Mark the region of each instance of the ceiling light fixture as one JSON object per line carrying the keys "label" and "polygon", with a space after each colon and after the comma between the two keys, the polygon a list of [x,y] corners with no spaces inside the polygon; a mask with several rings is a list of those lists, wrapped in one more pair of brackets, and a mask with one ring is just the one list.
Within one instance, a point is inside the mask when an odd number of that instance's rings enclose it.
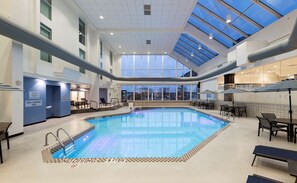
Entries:
{"label": "ceiling light fixture", "polygon": [[213,39],[213,33],[211,33],[213,32],[209,33],[209,39]]}
{"label": "ceiling light fixture", "polygon": [[229,14],[227,14],[226,19],[226,23],[229,23],[227,24],[231,23],[231,15]]}
{"label": "ceiling light fixture", "polygon": [[114,33],[112,32],[110,32],[110,35],[114,35]]}
{"label": "ceiling light fixture", "polygon": [[195,56],[194,55],[194,53],[191,53],[191,57]]}
{"label": "ceiling light fixture", "polygon": [[198,46],[199,51],[200,50],[202,49],[202,48],[200,44]]}
{"label": "ceiling light fixture", "polygon": [[122,53],[125,54],[125,52]]}
{"label": "ceiling light fixture", "polygon": [[105,18],[103,16],[99,16],[99,17],[101,20]]}
{"label": "ceiling light fixture", "polygon": [[164,52],[164,54],[167,54],[167,52]]}
{"label": "ceiling light fixture", "polygon": [[118,46],[121,50],[122,46],[121,45]]}

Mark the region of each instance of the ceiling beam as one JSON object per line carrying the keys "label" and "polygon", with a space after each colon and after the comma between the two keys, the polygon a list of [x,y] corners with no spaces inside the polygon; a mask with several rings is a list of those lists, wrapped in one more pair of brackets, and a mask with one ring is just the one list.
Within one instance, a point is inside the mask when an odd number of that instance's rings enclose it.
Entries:
{"label": "ceiling beam", "polygon": [[190,61],[188,62],[185,61],[186,58],[182,55],[179,53],[175,51],[171,51],[173,52],[168,53],[168,55],[184,65],[193,70],[197,73],[198,73],[198,65]]}
{"label": "ceiling beam", "polygon": [[275,10],[263,3],[259,0],[250,0],[265,10],[273,15],[278,18],[278,19],[283,17],[282,15]]}
{"label": "ceiling beam", "polygon": [[192,16],[196,19],[207,25],[213,29],[213,30],[227,39],[235,44],[239,43],[234,40],[234,39],[227,35],[223,32],[214,26],[209,23],[205,20],[192,13],[191,17]]}
{"label": "ceiling beam", "polygon": [[228,50],[225,46],[218,42],[214,40],[210,40],[208,36],[203,32],[195,27],[189,23],[186,24],[184,32],[188,34],[192,37],[200,42],[204,45],[206,46],[217,53],[223,56],[223,57],[227,57]]}
{"label": "ceiling beam", "polygon": [[157,32],[164,33],[162,32],[167,33],[167,32],[174,33],[179,33],[183,31],[183,29],[182,28],[170,29],[141,29],[134,28],[132,29],[125,29],[117,28],[113,28],[111,29],[98,29],[97,28],[98,32],[103,33],[107,33],[114,32],[112,33],[121,32]]}
{"label": "ceiling beam", "polygon": [[258,23],[248,17],[236,9],[231,6],[227,3],[222,0],[217,0],[218,4],[219,3],[226,8],[232,11],[237,15],[249,22],[260,29],[263,29],[264,27]]}
{"label": "ceiling beam", "polygon": [[222,18],[207,8],[199,3],[196,3],[196,6],[207,12],[209,14],[220,21],[226,25],[230,27],[238,32],[246,38],[247,37],[249,37],[249,35],[244,32],[230,23],[226,23],[226,20]]}

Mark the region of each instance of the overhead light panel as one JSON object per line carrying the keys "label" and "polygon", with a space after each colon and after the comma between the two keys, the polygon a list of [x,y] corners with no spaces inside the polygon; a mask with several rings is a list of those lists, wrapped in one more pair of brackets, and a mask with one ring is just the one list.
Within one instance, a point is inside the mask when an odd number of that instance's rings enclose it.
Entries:
{"label": "overhead light panel", "polygon": [[121,50],[122,46],[121,45],[118,46]]}
{"label": "overhead light panel", "polygon": [[101,20],[104,19],[104,16],[99,16],[99,17]]}
{"label": "overhead light panel", "polygon": [[200,44],[198,46],[198,50],[201,50],[202,48]]}
{"label": "overhead light panel", "polygon": [[195,56],[194,55],[194,53],[191,53],[191,57]]}
{"label": "overhead light panel", "polygon": [[167,52],[164,52],[164,54],[167,54]]}
{"label": "overhead light panel", "polygon": [[144,15],[151,15],[151,5],[144,5]]}
{"label": "overhead light panel", "polygon": [[112,32],[110,32],[110,35],[114,35],[114,33]]}
{"label": "overhead light panel", "polygon": [[213,39],[213,33],[209,33],[209,39]]}
{"label": "overhead light panel", "polygon": [[125,54],[125,52],[122,53]]}
{"label": "overhead light panel", "polygon": [[226,19],[226,23],[231,23],[231,15],[229,14],[227,14]]}

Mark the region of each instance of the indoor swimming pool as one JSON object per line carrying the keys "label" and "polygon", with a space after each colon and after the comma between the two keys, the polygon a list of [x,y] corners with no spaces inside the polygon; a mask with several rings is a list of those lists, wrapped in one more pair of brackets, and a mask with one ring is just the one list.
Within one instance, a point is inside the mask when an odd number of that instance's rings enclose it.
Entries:
{"label": "indoor swimming pool", "polygon": [[201,143],[226,126],[228,122],[219,119],[199,112],[189,108],[153,108],[151,109],[142,109],[136,110],[129,114],[93,118],[86,120],[95,126],[95,129],[82,136],[75,141],[76,148],[65,155],[62,150],[53,154],[53,158],[166,158],[164,157],[176,158],[180,157]]}

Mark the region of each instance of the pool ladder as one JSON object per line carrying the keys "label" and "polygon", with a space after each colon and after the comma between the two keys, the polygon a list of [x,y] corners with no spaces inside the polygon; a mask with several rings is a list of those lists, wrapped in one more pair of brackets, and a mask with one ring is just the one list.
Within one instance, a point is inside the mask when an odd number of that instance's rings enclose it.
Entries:
{"label": "pool ladder", "polygon": [[[60,128],[56,131],[56,135],[52,132],[48,132],[45,137],[45,145],[43,146],[48,146],[48,136],[51,135],[55,138],[56,142],[57,140],[59,144],[63,149],[63,152],[66,157],[67,153],[67,150],[71,150],[70,149],[74,150],[75,148],[75,143],[73,138],[67,133],[65,129],[61,128]],[[72,144],[72,145],[67,148],[66,147],[64,143],[62,143],[59,137],[59,132],[62,131],[68,136],[68,138],[71,140]]]}

